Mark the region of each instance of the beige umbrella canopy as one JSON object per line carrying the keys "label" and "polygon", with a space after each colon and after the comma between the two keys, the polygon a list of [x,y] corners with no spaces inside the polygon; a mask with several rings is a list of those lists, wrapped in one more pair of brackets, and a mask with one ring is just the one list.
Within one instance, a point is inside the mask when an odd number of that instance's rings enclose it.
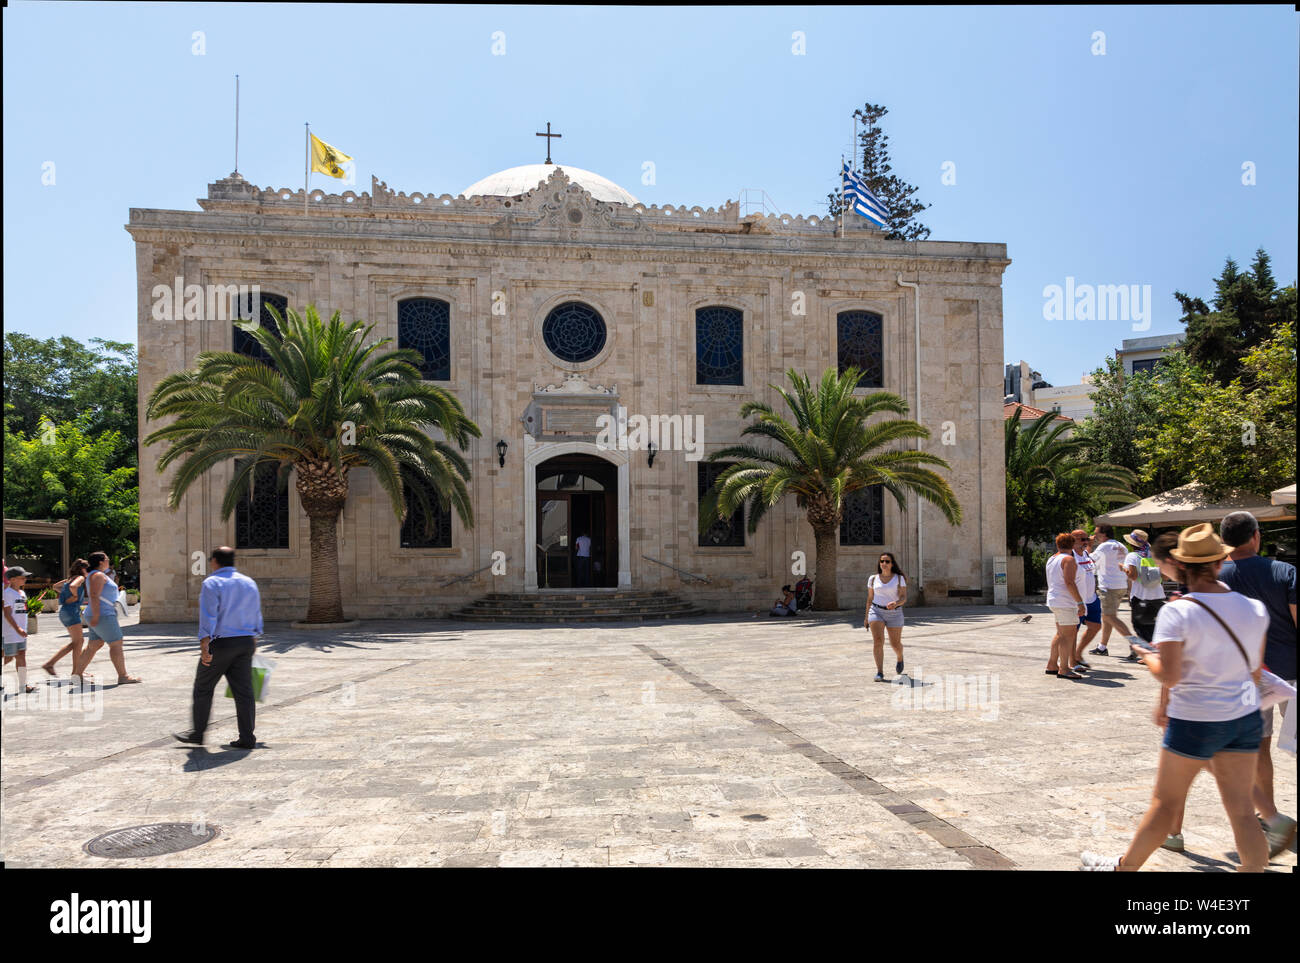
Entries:
{"label": "beige umbrella canopy", "polygon": [[1292,503],[1287,505],[1269,504],[1261,496],[1245,493],[1232,493],[1216,499],[1205,496],[1199,483],[1193,482],[1170,491],[1154,495],[1097,517],[1095,522],[1121,527],[1167,527],[1200,522],[1218,522],[1233,511],[1250,511],[1260,522],[1295,520],[1294,499],[1294,485],[1291,486]]}
{"label": "beige umbrella canopy", "polygon": [[1296,504],[1296,483],[1277,489],[1271,493],[1271,501],[1272,505],[1291,506],[1293,509]]}

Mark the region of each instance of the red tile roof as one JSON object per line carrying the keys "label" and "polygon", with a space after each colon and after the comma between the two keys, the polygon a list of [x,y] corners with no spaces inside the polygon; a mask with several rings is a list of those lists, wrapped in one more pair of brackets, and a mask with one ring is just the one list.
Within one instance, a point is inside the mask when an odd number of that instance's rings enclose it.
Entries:
{"label": "red tile roof", "polygon": [[[1041,409],[1019,403],[1005,403],[1004,408],[1004,420],[1010,419],[1017,408],[1021,410],[1021,421],[1030,420],[1036,420],[1051,413]],[[1073,423],[1073,419],[1057,414],[1055,419]]]}

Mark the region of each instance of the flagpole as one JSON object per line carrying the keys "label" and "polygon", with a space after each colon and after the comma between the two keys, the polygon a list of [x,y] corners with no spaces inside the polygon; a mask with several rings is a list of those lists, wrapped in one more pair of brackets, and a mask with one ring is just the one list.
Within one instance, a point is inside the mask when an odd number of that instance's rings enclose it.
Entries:
{"label": "flagpole", "polygon": [[844,218],[845,196],[845,181],[844,158],[842,154],[841,161],[841,205],[839,229],[841,238],[844,236]]}
{"label": "flagpole", "polygon": [[239,132],[239,75],[236,75],[236,105],[235,128],[235,162],[234,171],[238,174],[238,154]]}
{"label": "flagpole", "polygon": [[308,214],[308,187],[311,155],[309,125],[309,123],[305,123],[305,145],[306,151],[305,160],[304,183],[304,215]]}

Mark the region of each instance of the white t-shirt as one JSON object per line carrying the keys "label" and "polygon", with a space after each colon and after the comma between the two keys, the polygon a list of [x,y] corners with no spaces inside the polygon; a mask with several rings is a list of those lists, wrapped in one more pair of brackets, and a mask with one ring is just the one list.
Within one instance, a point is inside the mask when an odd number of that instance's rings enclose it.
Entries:
{"label": "white t-shirt", "polygon": [[1111,539],[1096,547],[1091,556],[1097,564],[1098,586],[1103,590],[1124,589],[1128,587],[1127,578],[1119,566],[1126,555],[1125,547],[1115,540]]}
{"label": "white t-shirt", "polygon": [[1158,565],[1152,557],[1146,558],[1147,566],[1142,565],[1144,558],[1139,552],[1128,552],[1123,564],[1127,567],[1140,569],[1153,566],[1156,574],[1151,582],[1145,582],[1140,579],[1136,579],[1130,583],[1130,599],[1156,600],[1165,598],[1164,590],[1160,582]]}
{"label": "white t-shirt", "polygon": [[[1049,558],[1045,566],[1047,582],[1047,594],[1046,603],[1049,608],[1066,608],[1075,609],[1080,602],[1069,591],[1063,568],[1063,564],[1072,554],[1059,553]],[[1087,601],[1085,576],[1082,566],[1076,566],[1074,583],[1081,599]]]}
{"label": "white t-shirt", "polygon": [[1211,615],[1194,603],[1176,600],[1163,606],[1158,614],[1152,640],[1156,645],[1168,641],[1183,641],[1181,680],[1170,689],[1167,716],[1188,721],[1229,721],[1243,717],[1258,708],[1258,699],[1251,672],[1261,666],[1264,640],[1269,626],[1268,611],[1262,602],[1236,593],[1198,593],[1183,596],[1201,600],[1232,628],[1250,660],[1249,665],[1228,633]]}
{"label": "white t-shirt", "polygon": [[577,557],[590,557],[591,553],[591,539],[585,535],[581,535],[576,539]]}
{"label": "white t-shirt", "polygon": [[[23,591],[10,587],[5,587],[3,591],[3,603],[6,608],[11,608],[14,620],[22,629],[26,630],[27,624],[26,596]],[[15,632],[8,619],[4,619],[3,642],[17,642],[22,641],[22,637]]]}
{"label": "white t-shirt", "polygon": [[1096,570],[1096,564],[1091,554],[1074,552],[1074,559],[1077,565],[1084,575],[1084,589],[1081,594],[1085,603],[1090,604],[1096,601],[1098,597],[1096,590],[1097,585]]}
{"label": "white t-shirt", "polygon": [[874,589],[873,600],[874,604],[885,607],[898,600],[900,585],[906,587],[905,577],[900,576],[892,576],[888,582],[882,582],[879,575],[873,575],[869,577],[868,587]]}

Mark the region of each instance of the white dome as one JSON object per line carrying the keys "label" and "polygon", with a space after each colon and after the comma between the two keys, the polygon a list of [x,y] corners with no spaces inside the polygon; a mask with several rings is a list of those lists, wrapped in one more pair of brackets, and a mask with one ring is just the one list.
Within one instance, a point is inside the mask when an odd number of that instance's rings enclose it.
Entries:
{"label": "white dome", "polygon": [[616,184],[595,173],[567,165],[532,164],[515,167],[495,173],[471,185],[461,192],[462,196],[515,196],[523,194],[536,188],[540,182],[547,180],[555,169],[561,168],[569,179],[589,192],[596,200],[631,205],[639,204],[638,199]]}

